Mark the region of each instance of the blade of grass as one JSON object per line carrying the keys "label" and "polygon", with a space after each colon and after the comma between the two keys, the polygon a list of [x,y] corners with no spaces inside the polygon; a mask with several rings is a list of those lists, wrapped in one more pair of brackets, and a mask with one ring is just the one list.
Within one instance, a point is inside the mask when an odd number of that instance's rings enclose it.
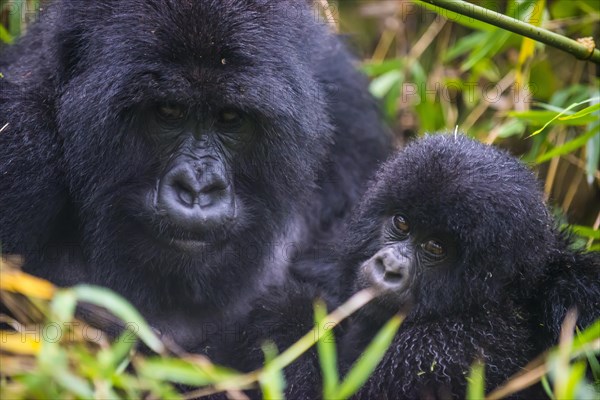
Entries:
{"label": "blade of grass", "polygon": [[57,319],[56,323],[57,322],[61,324],[72,321],[74,316],[77,300],[75,293],[68,289],[58,290],[55,294],[52,300],[50,305],[53,316]]}
{"label": "blade of grass", "polygon": [[40,352],[41,346],[41,341],[32,335],[23,335],[21,332],[1,330],[0,332],[1,346],[2,351],[5,351],[13,354],[24,355],[36,355]]}
{"label": "blade of grass", "polygon": [[26,296],[45,300],[49,300],[54,296],[55,288],[50,282],[27,274],[16,270],[6,269],[1,271],[0,289],[15,293],[19,293]]}
{"label": "blade of grass", "polygon": [[600,110],[600,103],[590,106],[585,108],[571,115],[559,118],[562,120],[567,120],[578,119],[588,115],[596,111]]}
{"label": "blade of grass", "polygon": [[371,374],[383,358],[403,320],[402,316],[396,315],[386,323],[367,347],[364,352],[352,367],[341,384],[339,390],[333,398],[340,399],[347,399],[358,391],[368,379]]}
{"label": "blade of grass", "polygon": [[476,360],[473,364],[471,368],[469,376],[467,378],[468,383],[466,397],[467,400],[479,400],[485,398],[485,364],[480,360]]}
{"label": "blade of grass", "polygon": [[[299,340],[264,367],[283,369],[305,352],[319,340],[323,333],[314,328],[306,334]],[[343,320],[373,299],[375,295],[373,291],[369,289],[364,289],[354,295],[347,301],[326,317],[333,329]]]}
{"label": "blade of grass", "polygon": [[[264,399],[285,399],[284,390],[286,385],[283,370],[270,367],[265,369],[259,380]],[[268,363],[276,358],[278,353],[277,347],[271,342],[267,342],[262,347],[265,357],[266,363]]]}
{"label": "blade of grass", "polygon": [[137,328],[137,332],[135,332],[138,336],[149,348],[158,353],[162,353],[165,349],[163,344],[155,334],[138,311],[128,302],[124,298],[113,292],[104,288],[87,285],[79,285],[72,288],[78,300],[105,308],[123,321]]}
{"label": "blade of grass", "polygon": [[569,225],[569,227],[572,231],[574,233],[580,236],[587,238],[593,239],[600,240],[600,230],[595,229],[590,227],[579,225]]}
{"label": "blade of grass", "polygon": [[154,358],[150,359],[141,360],[136,364],[136,368],[142,377],[156,380],[173,382],[186,385],[201,386],[207,385],[213,383],[213,381],[208,374],[197,365],[182,359],[166,358]]}
{"label": "blade of grass", "polygon": [[600,131],[600,124],[593,129],[574,139],[554,148],[551,150],[541,155],[536,158],[536,163],[540,164],[553,158],[559,156],[567,154],[572,152],[581,147],[586,145],[586,143]]}
{"label": "blade of grass", "polygon": [[583,102],[574,103],[570,105],[559,113],[553,118],[544,125],[543,127],[536,131],[532,133],[529,137],[535,136],[541,132],[548,126],[553,122],[572,109],[581,105],[586,104],[592,102],[599,102],[600,98],[595,97],[597,98],[593,98],[582,101]]}
{"label": "blade of grass", "polygon": [[316,325],[320,331],[326,331],[327,333],[321,337],[317,343],[317,347],[323,380],[323,394],[324,398],[328,399],[332,398],[338,387],[339,379],[337,364],[337,354],[335,344],[335,338],[333,330],[329,329],[326,318],[327,309],[324,301],[318,300],[314,306],[314,316]]}
{"label": "blade of grass", "polygon": [[[286,367],[299,357],[314,345],[323,334],[314,328],[306,334],[291,346],[274,359],[266,363],[263,369],[253,371],[239,377],[232,379],[226,379],[215,384],[211,390],[194,391],[183,396],[187,399],[196,398],[200,395],[205,396],[232,389],[236,389],[242,387],[248,387],[261,378],[261,375],[269,368],[278,369],[280,370]],[[343,320],[355,312],[370,301],[375,297],[375,292],[370,289],[364,289],[354,295],[330,314],[326,317],[332,329],[336,326]]]}

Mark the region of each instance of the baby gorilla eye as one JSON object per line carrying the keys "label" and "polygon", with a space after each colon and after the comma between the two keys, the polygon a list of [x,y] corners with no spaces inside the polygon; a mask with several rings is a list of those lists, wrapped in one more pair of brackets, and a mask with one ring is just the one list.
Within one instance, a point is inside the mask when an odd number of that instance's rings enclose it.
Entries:
{"label": "baby gorilla eye", "polygon": [[167,121],[179,121],[185,117],[185,109],[181,105],[170,103],[164,103],[158,105],[157,110],[158,115],[162,118]]}
{"label": "baby gorilla eye", "polygon": [[427,241],[422,244],[422,248],[430,255],[438,259],[445,257],[446,253],[446,251],[443,244],[439,241],[431,239]]}
{"label": "baby gorilla eye", "polygon": [[401,215],[395,215],[392,221],[394,229],[400,234],[402,235],[406,235],[409,233],[410,229],[409,223],[405,217]]}

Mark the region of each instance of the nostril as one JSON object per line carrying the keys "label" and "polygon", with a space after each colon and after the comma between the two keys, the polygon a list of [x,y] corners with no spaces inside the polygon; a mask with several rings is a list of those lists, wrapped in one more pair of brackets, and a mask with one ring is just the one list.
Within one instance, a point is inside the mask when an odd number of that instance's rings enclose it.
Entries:
{"label": "nostril", "polygon": [[384,280],[392,284],[399,283],[404,279],[404,275],[402,271],[402,270],[398,271],[386,271],[384,274]]}
{"label": "nostril", "polygon": [[200,194],[209,194],[215,192],[224,191],[227,187],[227,185],[223,182],[219,180],[206,184],[202,189],[201,187]]}
{"label": "nostril", "polygon": [[177,195],[177,196],[181,203],[187,206],[192,206],[194,203],[196,197],[193,190],[184,182],[178,180],[173,183],[173,187]]}
{"label": "nostril", "polygon": [[383,259],[382,257],[377,257],[374,261],[374,268],[376,273],[380,276],[385,276],[386,272],[386,270]]}

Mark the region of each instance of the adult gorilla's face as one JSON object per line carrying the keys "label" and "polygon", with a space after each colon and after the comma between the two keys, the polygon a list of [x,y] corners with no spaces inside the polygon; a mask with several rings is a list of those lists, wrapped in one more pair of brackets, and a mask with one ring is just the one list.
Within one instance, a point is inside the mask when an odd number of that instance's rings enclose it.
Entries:
{"label": "adult gorilla's face", "polygon": [[[226,1],[218,8],[213,1],[171,2],[165,1],[116,1],[114,7],[91,6],[72,10],[76,15],[64,28],[66,58],[71,67],[65,72],[63,89],[57,109],[60,131],[64,133],[65,162],[71,191],[81,218],[90,256],[96,263],[109,261],[122,267],[191,268],[204,269],[218,258],[218,265],[236,262],[247,269],[262,262],[236,258],[223,249],[233,246],[265,249],[286,232],[297,232],[296,209],[305,206],[330,141],[330,125],[309,58],[303,49],[310,45],[303,33],[287,27],[287,15],[277,8],[290,5],[283,2]],[[225,275],[239,272],[212,268],[207,274]],[[304,18],[300,12],[294,18]]]}
{"label": "adult gorilla's face", "polygon": [[156,237],[165,244],[189,252],[201,250],[205,244],[227,239],[227,234],[241,218],[242,202],[236,195],[234,177],[231,168],[233,158],[240,151],[248,148],[256,138],[257,125],[251,116],[238,109],[226,108],[213,112],[195,112],[180,104],[172,103],[160,103],[147,111],[147,133],[153,137],[162,154],[170,154],[168,162],[156,179],[156,185],[149,189],[143,207],[151,212],[148,219],[142,221]]}

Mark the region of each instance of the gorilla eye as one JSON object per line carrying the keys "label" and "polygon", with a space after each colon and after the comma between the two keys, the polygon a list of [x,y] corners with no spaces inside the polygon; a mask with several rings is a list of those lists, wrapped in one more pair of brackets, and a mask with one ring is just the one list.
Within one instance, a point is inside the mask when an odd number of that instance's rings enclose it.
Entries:
{"label": "gorilla eye", "polygon": [[407,235],[410,231],[410,227],[408,222],[406,218],[400,215],[395,215],[393,218],[393,225],[396,231],[401,234],[403,235]]}
{"label": "gorilla eye", "polygon": [[244,113],[238,110],[232,109],[226,109],[219,112],[217,118],[218,123],[222,125],[231,126],[241,126],[245,121],[246,117]]}
{"label": "gorilla eye", "polygon": [[177,121],[183,119],[185,116],[185,112],[184,108],[180,105],[169,103],[160,104],[157,109],[159,116],[168,121]]}
{"label": "gorilla eye", "polygon": [[445,256],[446,255],[446,251],[442,243],[436,240],[428,240],[422,244],[422,248],[429,254],[437,258],[441,258]]}

